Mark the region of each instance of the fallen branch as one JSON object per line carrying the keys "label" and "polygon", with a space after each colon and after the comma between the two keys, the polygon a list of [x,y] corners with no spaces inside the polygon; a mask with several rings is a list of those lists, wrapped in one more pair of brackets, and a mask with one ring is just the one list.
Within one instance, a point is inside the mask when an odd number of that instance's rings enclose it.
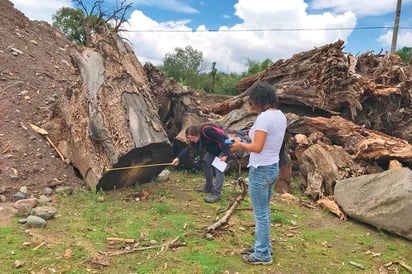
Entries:
{"label": "fallen branch", "polygon": [[363,265],[353,261],[349,261],[349,265],[350,264],[361,269],[365,269],[365,267]]}
{"label": "fallen branch", "polygon": [[400,262],[395,262],[393,263],[397,263],[401,266],[407,270],[411,273],[412,273],[412,267],[411,267],[402,261],[398,261]]}
{"label": "fallen branch", "polygon": [[63,161],[65,161],[65,159],[61,152],[59,150],[51,140],[48,136],[48,132],[45,130],[33,124],[30,124],[31,128],[37,133],[45,137],[46,139],[49,143],[54,149],[62,160]]}
{"label": "fallen branch", "polygon": [[108,252],[104,254],[110,256],[115,256],[132,253],[139,251],[142,251],[152,249],[156,249],[160,248],[161,250],[162,251],[169,248],[175,248],[183,246],[186,246],[186,243],[176,243],[176,241],[181,237],[179,236],[177,237],[169,243],[160,245],[156,245],[144,247],[128,249],[129,250],[124,250],[116,252],[112,252],[110,253]]}
{"label": "fallen branch", "polygon": [[387,268],[395,264],[398,264],[409,272],[412,273],[412,267],[411,267],[404,262],[402,261],[391,261],[385,264],[381,267],[379,268],[379,272],[382,273],[386,273],[386,268]]}
{"label": "fallen branch", "polygon": [[227,224],[229,219],[238,205],[242,202],[246,194],[246,192],[247,188],[243,178],[239,176],[238,183],[241,189],[241,191],[239,195],[233,202],[230,206],[228,210],[226,211],[225,215],[216,222],[205,229],[205,232],[208,233],[215,231],[215,230],[224,225]]}
{"label": "fallen branch", "polygon": [[33,251],[36,250],[45,245],[45,242],[41,242],[41,243],[36,246],[36,247],[32,249]]}

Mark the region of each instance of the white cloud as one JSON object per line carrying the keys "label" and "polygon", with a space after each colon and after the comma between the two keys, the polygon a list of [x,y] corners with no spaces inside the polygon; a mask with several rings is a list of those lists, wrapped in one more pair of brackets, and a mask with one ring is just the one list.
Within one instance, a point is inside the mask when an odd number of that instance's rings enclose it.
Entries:
{"label": "white cloud", "polygon": [[[194,30],[188,27],[186,22],[158,22],[149,18],[140,11],[134,11],[129,19],[130,27],[128,28],[131,32],[123,34],[132,42],[136,54],[141,62],[149,61],[156,65],[161,64],[166,53],[171,52],[177,47],[183,47],[190,45],[194,48],[203,52],[205,59],[210,62],[217,62],[217,69],[226,72],[241,72],[246,71],[246,62],[248,58],[260,61],[269,58],[274,61],[291,57],[295,53],[328,43],[334,42],[339,39],[346,41],[356,23],[355,13],[349,12],[338,14],[326,13],[313,15],[307,14],[307,5],[301,0],[278,1],[274,6],[272,0],[239,0],[235,6],[235,13],[243,22],[231,27],[222,27],[216,32],[208,31],[203,25]],[[192,32],[132,32],[136,30],[150,30],[162,29],[190,31]],[[296,29],[310,29],[349,28],[346,30],[336,30],[290,31],[291,28]],[[244,31],[251,29],[269,30],[267,31]],[[270,31],[271,30],[290,29],[286,31]]]}
{"label": "white cloud", "polygon": [[[396,10],[397,0],[378,0],[380,1],[372,0],[313,0],[310,5],[311,8],[316,9],[331,9],[337,12],[351,11],[360,16],[373,16],[380,15],[388,13],[392,13]],[[412,0],[403,0],[403,5],[405,5],[412,2]]]}
{"label": "white cloud", "polygon": [[[412,47],[412,32],[399,32],[398,34],[397,41],[396,45],[397,44],[396,48],[399,49],[405,47]],[[392,43],[392,36],[393,32],[391,31],[387,31],[387,32],[379,37],[378,40],[380,42],[384,45],[390,47]]]}
{"label": "white cloud", "polygon": [[25,16],[33,20],[45,21],[51,23],[52,21],[52,16],[56,11],[62,7],[71,7],[72,5],[70,0],[52,0],[44,1],[22,0],[10,0],[14,5],[14,7],[23,12]]}
{"label": "white cloud", "polygon": [[156,7],[160,9],[173,11],[182,13],[193,14],[199,13],[199,11],[192,7],[180,1],[172,0],[135,0],[134,2],[134,6],[139,7],[139,5],[150,6]]}

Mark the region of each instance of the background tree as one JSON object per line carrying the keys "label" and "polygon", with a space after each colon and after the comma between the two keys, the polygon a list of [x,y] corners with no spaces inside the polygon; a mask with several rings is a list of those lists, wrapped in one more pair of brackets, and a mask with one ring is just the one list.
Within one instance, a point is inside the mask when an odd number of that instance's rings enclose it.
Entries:
{"label": "background tree", "polygon": [[68,39],[73,42],[80,45],[86,45],[86,38],[85,31],[83,26],[85,22],[85,15],[83,11],[79,8],[75,9],[67,7],[63,7],[54,14],[52,18],[52,25],[56,28],[63,32]]}
{"label": "background tree", "polygon": [[233,73],[228,74],[220,72],[218,73],[217,73],[215,85],[214,89],[214,93],[218,94],[233,95],[238,95],[239,91],[236,86],[238,82],[243,76],[239,74]]}
{"label": "background tree", "polygon": [[175,48],[173,53],[167,53],[163,61],[163,65],[161,68],[166,74],[167,76],[172,78],[179,82],[191,86],[186,82],[192,79],[201,72],[205,70],[207,66],[207,64],[203,58],[203,53],[195,49],[190,46],[186,46],[185,48]]}
{"label": "background tree", "polygon": [[400,56],[404,63],[408,64],[412,64],[412,48],[410,47],[403,47],[403,48],[397,51],[396,50],[396,54]]}
{"label": "background tree", "polygon": [[94,32],[99,32],[108,29],[114,32],[119,32],[123,23],[127,21],[125,16],[127,12],[131,7],[132,5],[125,0],[112,2],[111,6],[107,6],[109,11],[105,11],[103,7],[104,1],[102,0],[96,0],[89,9],[83,0],[72,0],[78,8],[73,8],[65,7],[58,10],[53,16],[53,20],[52,25],[62,31],[66,35],[68,39],[80,45],[90,45],[90,39]]}
{"label": "background tree", "polygon": [[261,62],[251,59],[248,58],[246,64],[248,68],[246,75],[252,75],[257,73],[263,71],[268,68],[273,64],[273,61],[269,59],[268,58]]}

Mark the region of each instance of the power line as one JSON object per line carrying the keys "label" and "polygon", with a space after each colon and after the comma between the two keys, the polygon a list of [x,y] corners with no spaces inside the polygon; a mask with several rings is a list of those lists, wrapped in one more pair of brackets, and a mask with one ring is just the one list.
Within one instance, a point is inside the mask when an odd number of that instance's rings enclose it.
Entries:
{"label": "power line", "polygon": [[[378,26],[372,26],[370,27],[362,27],[346,28],[342,27],[332,28],[278,28],[256,29],[212,29],[206,30],[208,29],[194,30],[196,31],[185,29],[186,30],[174,29],[163,29],[141,30],[128,30],[128,32],[149,32],[158,33],[163,32],[167,33],[188,32],[270,32],[293,31],[328,31],[351,30],[361,30],[384,29],[394,29],[394,26],[384,26],[386,27]],[[397,29],[408,29],[406,30],[412,29],[412,27],[400,27]]]}

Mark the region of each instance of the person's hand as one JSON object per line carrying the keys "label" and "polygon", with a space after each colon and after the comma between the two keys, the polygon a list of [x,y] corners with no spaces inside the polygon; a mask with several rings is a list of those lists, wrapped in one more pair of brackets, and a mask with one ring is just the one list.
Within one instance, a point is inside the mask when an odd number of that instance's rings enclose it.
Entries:
{"label": "person's hand", "polygon": [[221,156],[218,158],[222,161],[226,161],[228,158],[228,156]]}
{"label": "person's hand", "polygon": [[180,159],[177,158],[173,159],[172,164],[173,166],[177,166],[179,164],[179,160]]}
{"label": "person's hand", "polygon": [[232,150],[236,150],[241,149],[241,143],[240,139],[236,138],[232,138],[234,139],[230,139],[234,142],[230,147]]}

